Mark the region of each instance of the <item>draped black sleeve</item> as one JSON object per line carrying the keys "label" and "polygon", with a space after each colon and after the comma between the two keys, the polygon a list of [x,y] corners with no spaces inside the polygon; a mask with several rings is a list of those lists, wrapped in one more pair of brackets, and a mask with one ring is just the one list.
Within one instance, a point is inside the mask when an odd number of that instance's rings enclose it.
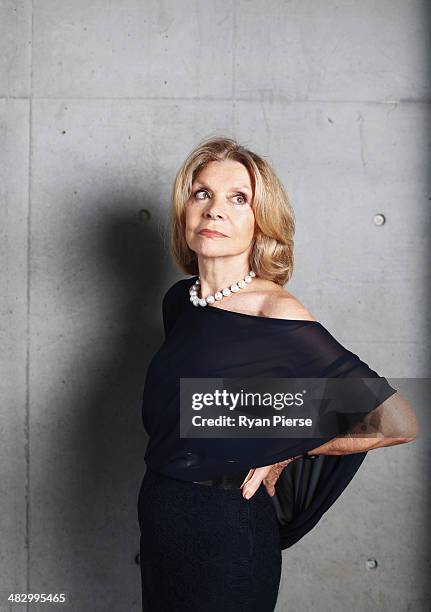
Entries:
{"label": "draped black sleeve", "polygon": [[[210,306],[196,307],[190,302],[188,290],[197,276],[176,281],[167,291],[162,299],[162,316],[165,335],[163,343],[152,359],[147,370],[143,394],[142,419],[149,438],[145,456],[146,464],[154,470],[171,477],[189,481],[204,480],[279,462],[316,448],[333,438],[229,438],[181,438],[179,431],[180,401],[180,378],[247,377],[356,378],[352,400],[361,410],[352,414],[352,424],[391,399],[397,390],[366,363],[336,340],[320,322],[269,318],[245,314]],[[279,524],[281,549],[289,548],[310,531],[346,488],[364,460],[367,452],[344,455],[319,455],[314,458],[304,457],[291,462],[282,472],[275,486],[275,494],[272,498]],[[362,378],[379,378],[379,386],[371,392]]]}

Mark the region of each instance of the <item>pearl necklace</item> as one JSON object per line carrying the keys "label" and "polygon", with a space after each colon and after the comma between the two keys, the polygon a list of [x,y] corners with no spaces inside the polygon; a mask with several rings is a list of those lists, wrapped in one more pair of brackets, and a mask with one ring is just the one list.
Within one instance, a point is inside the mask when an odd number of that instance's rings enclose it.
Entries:
{"label": "pearl necklace", "polygon": [[190,299],[194,306],[205,306],[214,303],[215,300],[220,300],[224,297],[237,292],[247,284],[251,282],[256,275],[257,274],[252,270],[242,279],[228,287],[216,292],[214,295],[209,295],[205,298],[198,298],[198,291],[200,283],[200,276],[189,289]]}

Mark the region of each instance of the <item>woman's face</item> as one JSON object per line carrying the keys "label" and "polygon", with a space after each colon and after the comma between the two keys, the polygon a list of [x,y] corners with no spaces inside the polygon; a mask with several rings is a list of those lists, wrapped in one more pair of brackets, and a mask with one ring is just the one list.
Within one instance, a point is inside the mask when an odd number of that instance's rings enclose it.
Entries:
{"label": "woman's face", "polygon": [[[193,182],[191,194],[185,208],[186,220],[186,241],[191,250],[204,257],[230,256],[240,254],[251,249],[252,245],[255,225],[255,219],[252,207],[253,194],[250,176],[246,167],[239,162],[231,160],[208,162],[196,176]],[[200,233],[204,229],[217,231],[225,236],[220,236]]]}

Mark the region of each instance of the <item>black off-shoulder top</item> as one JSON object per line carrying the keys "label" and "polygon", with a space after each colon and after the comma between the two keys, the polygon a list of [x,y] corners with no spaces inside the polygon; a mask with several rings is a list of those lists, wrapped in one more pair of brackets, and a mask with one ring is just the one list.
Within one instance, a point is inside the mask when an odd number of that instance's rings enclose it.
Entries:
{"label": "black off-shoulder top", "polygon": [[[397,391],[357,356],[342,345],[317,321],[261,317],[210,306],[196,308],[189,299],[189,288],[197,280],[196,276],[177,280],[163,296],[162,309],[165,339],[151,360],[147,369],[143,393],[142,416],[144,427],[149,437],[145,455],[146,465],[160,474],[186,481],[201,481],[279,462],[316,448],[333,438],[276,438],[252,439],[180,438],[180,378],[242,377],[303,378],[337,377],[380,378],[378,396],[364,395],[367,403],[360,409],[365,413],[374,409]],[[346,488],[364,460],[367,452],[361,452],[345,455],[318,455],[313,460],[306,457],[294,460],[281,472],[272,497],[279,524],[281,549],[289,548],[310,531]]]}

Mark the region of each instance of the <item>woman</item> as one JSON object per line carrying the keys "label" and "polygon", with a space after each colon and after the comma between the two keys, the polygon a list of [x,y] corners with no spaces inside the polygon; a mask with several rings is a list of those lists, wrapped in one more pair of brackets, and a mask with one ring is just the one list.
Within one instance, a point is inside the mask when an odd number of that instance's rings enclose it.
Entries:
{"label": "woman", "polygon": [[[416,438],[417,422],[410,406],[387,381],[337,341],[284,286],[293,271],[294,215],[283,187],[266,161],[229,138],[212,138],[200,143],[185,161],[175,180],[171,218],[171,253],[181,269],[194,277],[182,279],[167,290],[162,303],[165,340],[148,367],[143,395],[142,418],[149,437],[145,458],[147,469],[139,492],[138,513],[141,532],[140,553],[143,610],[191,612],[275,610],[281,571],[281,551],[295,543],[308,532],[345,489],[370,449],[412,441]],[[343,435],[315,438],[232,439],[179,437],[180,380],[186,378],[263,377],[345,378],[357,385],[347,403],[356,402],[360,414],[354,412],[349,429]],[[378,379],[379,391],[372,393],[363,382],[364,378]]]}

